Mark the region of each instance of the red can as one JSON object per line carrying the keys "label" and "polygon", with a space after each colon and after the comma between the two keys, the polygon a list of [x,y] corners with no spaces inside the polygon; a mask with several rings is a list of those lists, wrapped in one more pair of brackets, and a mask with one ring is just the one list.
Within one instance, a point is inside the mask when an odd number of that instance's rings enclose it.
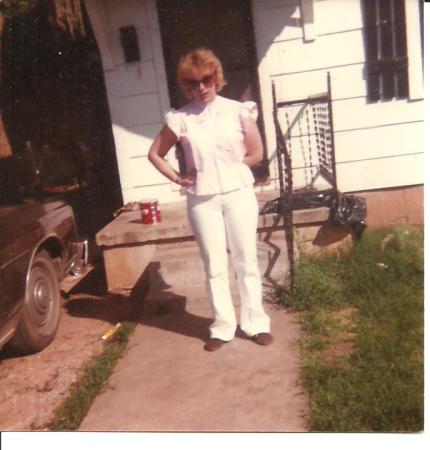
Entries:
{"label": "red can", "polygon": [[143,200],[139,202],[141,211],[142,218],[143,224],[155,224],[161,222],[161,215],[159,205],[157,200]]}

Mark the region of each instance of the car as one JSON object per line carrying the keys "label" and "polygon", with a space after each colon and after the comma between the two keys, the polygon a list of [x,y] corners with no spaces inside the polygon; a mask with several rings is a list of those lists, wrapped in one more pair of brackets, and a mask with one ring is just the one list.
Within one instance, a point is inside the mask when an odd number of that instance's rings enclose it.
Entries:
{"label": "car", "polygon": [[49,200],[28,200],[15,204],[0,204],[0,348],[6,346],[15,353],[28,354],[41,351],[52,342],[59,328],[62,298],[60,284],[67,276],[78,276],[88,256],[86,242],[78,239],[73,211],[66,201],[57,198]]}

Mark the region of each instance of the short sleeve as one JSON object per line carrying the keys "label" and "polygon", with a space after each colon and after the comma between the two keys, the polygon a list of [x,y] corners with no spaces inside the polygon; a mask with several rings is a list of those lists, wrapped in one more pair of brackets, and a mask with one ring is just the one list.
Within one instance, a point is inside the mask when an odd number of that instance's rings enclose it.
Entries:
{"label": "short sleeve", "polygon": [[165,120],[167,125],[175,134],[178,138],[178,139],[182,136],[182,132],[183,128],[182,121],[180,115],[178,111],[172,108],[172,109],[168,111],[165,115]]}
{"label": "short sleeve", "polygon": [[255,121],[257,120],[258,116],[258,110],[257,105],[255,102],[251,101],[246,101],[241,103],[240,108],[240,118],[243,119],[251,118]]}

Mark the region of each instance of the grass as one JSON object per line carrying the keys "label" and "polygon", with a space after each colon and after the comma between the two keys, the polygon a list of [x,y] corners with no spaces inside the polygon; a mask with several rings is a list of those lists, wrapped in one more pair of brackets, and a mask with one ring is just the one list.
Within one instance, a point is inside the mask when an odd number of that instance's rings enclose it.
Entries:
{"label": "grass", "polygon": [[73,431],[78,429],[82,421],[86,415],[95,397],[101,392],[113,371],[116,363],[121,356],[128,341],[129,337],[135,328],[136,324],[129,322],[124,322],[119,330],[110,341],[108,341],[101,355],[96,358],[86,367],[82,376],[72,387],[70,392],[65,400],[54,412],[54,418],[48,425],[48,430],[53,431]]}
{"label": "grass", "polygon": [[310,396],[310,426],[313,431],[358,432],[423,431],[424,357],[424,279],[423,230],[396,228],[389,230],[366,231],[350,253],[300,259],[296,267],[295,287],[291,293],[283,293],[279,299],[299,312],[304,333],[302,349],[304,358],[303,383]]}

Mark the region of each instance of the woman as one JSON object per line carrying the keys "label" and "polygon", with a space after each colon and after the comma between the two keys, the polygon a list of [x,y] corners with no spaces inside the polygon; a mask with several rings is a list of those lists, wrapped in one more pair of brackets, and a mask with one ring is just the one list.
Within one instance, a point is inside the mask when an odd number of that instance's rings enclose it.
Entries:
{"label": "woman", "polygon": [[[209,296],[214,312],[214,321],[210,327],[210,338],[203,348],[208,351],[215,351],[234,338],[236,329],[236,318],[229,287],[226,232],[239,285],[241,303],[240,326],[244,333],[260,345],[268,345],[274,340],[270,332],[270,321],[262,306],[262,290],[257,258],[256,232],[258,217],[258,206],[253,187],[254,179],[250,167],[261,161],[263,152],[261,137],[255,122],[257,106],[252,102],[242,103],[216,95],[225,85],[221,63],[211,50],[200,48],[182,57],[178,64],[177,80],[184,94],[192,101],[181,108],[167,112],[166,123],[150,148],[149,159],[160,172],[172,181],[186,188],[188,216],[199,246],[205,269]],[[187,176],[180,176],[164,158],[171,147],[179,141],[184,149]]]}

